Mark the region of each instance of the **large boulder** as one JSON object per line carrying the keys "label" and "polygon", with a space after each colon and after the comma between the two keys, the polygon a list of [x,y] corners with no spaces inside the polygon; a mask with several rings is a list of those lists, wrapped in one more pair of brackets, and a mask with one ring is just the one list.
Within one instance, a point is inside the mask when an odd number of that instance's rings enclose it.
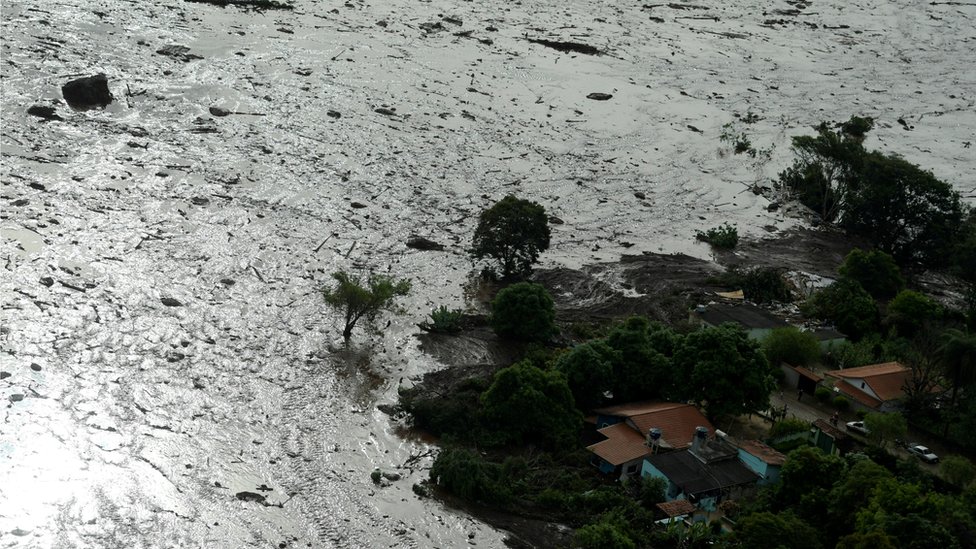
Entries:
{"label": "large boulder", "polygon": [[71,108],[80,109],[101,108],[106,106],[114,100],[108,86],[107,75],[99,74],[70,81],[62,86],[62,93],[65,100]]}

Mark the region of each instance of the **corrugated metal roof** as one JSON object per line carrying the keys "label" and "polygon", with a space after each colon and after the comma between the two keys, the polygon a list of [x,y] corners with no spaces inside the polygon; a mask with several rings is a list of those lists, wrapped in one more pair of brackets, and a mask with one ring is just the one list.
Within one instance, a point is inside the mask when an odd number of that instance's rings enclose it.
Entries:
{"label": "corrugated metal roof", "polygon": [[736,486],[752,483],[758,480],[758,475],[747,467],[738,459],[732,459],[704,464],[688,450],[654,455],[646,458],[651,464],[665,475],[687,495],[694,496]]}
{"label": "corrugated metal roof", "polygon": [[739,447],[750,454],[770,465],[784,465],[787,456],[758,440],[747,440],[739,443]]}
{"label": "corrugated metal roof", "polygon": [[656,505],[664,514],[671,518],[694,513],[696,509],[693,504],[686,500],[674,500],[674,501],[658,503]]}
{"label": "corrugated metal roof", "polygon": [[698,314],[701,319],[711,325],[716,326],[726,322],[738,323],[747,329],[766,329],[789,326],[784,320],[763,309],[747,303],[732,305],[718,303],[708,305],[705,311]]}

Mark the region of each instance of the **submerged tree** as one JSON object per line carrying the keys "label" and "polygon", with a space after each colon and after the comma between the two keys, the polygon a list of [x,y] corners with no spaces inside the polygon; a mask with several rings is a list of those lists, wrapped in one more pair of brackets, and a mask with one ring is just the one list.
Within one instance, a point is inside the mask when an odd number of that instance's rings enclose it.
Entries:
{"label": "submerged tree", "polygon": [[536,203],[509,195],[490,208],[481,213],[473,239],[472,255],[477,259],[490,258],[496,260],[500,265],[500,274],[503,278],[524,277],[530,273],[532,264],[536,261],[540,253],[549,247],[550,235],[547,216],[543,207]]}
{"label": "submerged tree", "polygon": [[407,295],[411,286],[408,280],[395,281],[392,277],[381,275],[371,275],[364,281],[343,271],[332,273],[332,277],[336,282],[336,287],[324,287],[321,291],[327,305],[343,315],[344,321],[343,338],[348,341],[357,322],[364,317],[371,322],[382,310],[392,310],[395,297]]}

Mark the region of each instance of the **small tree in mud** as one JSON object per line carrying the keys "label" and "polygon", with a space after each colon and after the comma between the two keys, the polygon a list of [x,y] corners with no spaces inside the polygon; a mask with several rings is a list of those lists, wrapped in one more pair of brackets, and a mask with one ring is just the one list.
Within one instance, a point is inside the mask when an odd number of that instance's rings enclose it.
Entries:
{"label": "small tree in mud", "polygon": [[390,277],[382,275],[371,275],[364,281],[343,271],[332,273],[332,278],[337,282],[335,287],[325,287],[321,290],[325,301],[328,306],[343,315],[344,321],[343,338],[348,341],[357,322],[364,317],[372,321],[381,310],[394,310],[393,302],[396,297],[407,295],[410,289],[410,283],[406,280],[397,281]]}
{"label": "small tree in mud", "polygon": [[527,276],[531,271],[531,266],[537,259],[540,253],[549,247],[550,235],[547,216],[543,207],[536,203],[509,195],[490,208],[481,213],[473,239],[472,256],[477,259],[490,258],[496,260],[500,265],[500,275],[504,278],[517,278]]}

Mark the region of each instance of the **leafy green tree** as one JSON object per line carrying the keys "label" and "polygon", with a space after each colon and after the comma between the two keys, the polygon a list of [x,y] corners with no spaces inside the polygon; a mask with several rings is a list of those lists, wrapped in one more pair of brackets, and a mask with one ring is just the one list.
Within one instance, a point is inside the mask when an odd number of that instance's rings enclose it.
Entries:
{"label": "leafy green tree", "polygon": [[825,454],[818,448],[806,446],[791,451],[781,470],[781,482],[777,490],[777,499],[781,505],[806,507],[814,517],[821,512],[826,511],[829,492],[835,481],[843,477],[846,471],[846,463],[837,456]]}
{"label": "leafy green tree", "polygon": [[867,458],[856,461],[842,478],[838,480],[830,491],[828,499],[830,503],[828,510],[829,520],[824,523],[825,532],[829,534],[829,540],[832,541],[843,535],[854,531],[856,515],[859,510],[867,505],[873,491],[880,482],[894,477],[888,470]]}
{"label": "leafy green tree", "polygon": [[537,443],[542,446],[556,449],[570,447],[576,442],[583,417],[575,406],[571,392],[564,376],[559,371],[543,371],[525,360],[497,372],[491,386],[481,397],[483,416],[499,435],[514,443]]}
{"label": "leafy green tree", "polygon": [[964,216],[964,210],[958,193],[948,184],[939,180],[931,173],[897,156],[873,152],[864,156],[856,178],[848,185],[840,225],[850,234],[867,238],[877,248],[892,255],[899,264],[921,264],[927,266],[943,266],[952,258],[952,248],[962,235],[960,231]]}
{"label": "leafy green tree", "polygon": [[832,322],[843,333],[855,340],[873,332],[877,329],[878,317],[877,307],[872,297],[855,281],[843,278],[816,292],[804,303],[802,310],[809,316]]}
{"label": "leafy green tree", "polygon": [[762,349],[771,366],[778,367],[782,362],[795,366],[808,366],[817,362],[821,356],[821,352],[818,339],[812,333],[800,330],[793,326],[774,328],[762,342]]}
{"label": "leafy green tree", "polygon": [[951,270],[958,276],[970,283],[972,288],[976,291],[976,208],[970,208],[966,223],[960,229],[960,235],[952,251]]}
{"label": "leafy green tree", "polygon": [[899,336],[906,337],[912,337],[921,329],[923,325],[935,322],[941,319],[943,315],[943,308],[935,301],[921,293],[910,290],[902,290],[888,303],[886,322],[895,327]]}
{"label": "leafy green tree", "polygon": [[945,376],[950,382],[952,388],[951,399],[951,408],[955,410],[959,388],[976,387],[976,333],[969,333],[956,329],[949,329],[942,334],[942,343],[938,350],[939,360]]}
{"label": "leafy green tree", "polygon": [[462,448],[448,448],[440,451],[428,475],[432,481],[460,498],[470,501],[490,503],[504,503],[510,500],[512,496],[511,491],[502,480],[501,467],[484,459],[478,452]]}
{"label": "leafy green tree", "polygon": [[636,544],[614,521],[601,521],[581,527],[575,532],[574,537],[575,546],[581,549],[636,549]]}
{"label": "leafy green tree", "polygon": [[331,274],[336,283],[336,287],[324,287],[321,291],[327,305],[341,314],[344,319],[343,338],[348,341],[357,322],[364,317],[371,322],[382,310],[394,310],[393,303],[396,297],[408,295],[411,286],[408,280],[397,281],[390,277],[382,275],[371,275],[364,281],[343,271],[339,271]]}
{"label": "leafy green tree", "polygon": [[732,289],[741,289],[745,298],[756,303],[783,302],[793,302],[793,295],[783,275],[783,269],[768,267],[759,267],[743,270],[734,264],[720,275],[710,278],[710,282]]}
{"label": "leafy green tree", "polygon": [[488,209],[481,213],[474,236],[472,254],[476,259],[491,258],[500,264],[502,278],[523,277],[530,273],[532,264],[536,261],[540,253],[546,250],[550,243],[550,233],[547,216],[543,207],[536,203],[509,195]]}
{"label": "leafy green tree", "polygon": [[817,136],[797,136],[792,139],[793,149],[796,158],[792,166],[780,174],[780,183],[798,198],[800,202],[819,214],[824,221],[831,222],[837,218],[843,206],[850,182],[858,171],[863,157],[866,153],[861,143],[865,132],[855,135],[831,129],[831,125],[825,122],[815,128],[817,132]]}
{"label": "leafy green tree", "polygon": [[519,282],[501,290],[492,302],[491,326],[500,337],[526,341],[546,342],[556,333],[554,304],[552,298],[542,285],[526,282]]}
{"label": "leafy green tree", "polygon": [[943,458],[940,465],[940,471],[945,480],[961,489],[967,487],[976,477],[976,468],[971,461],[962,456],[956,455],[950,455]]}
{"label": "leafy green tree", "polygon": [[865,251],[855,247],[846,257],[839,270],[841,276],[855,280],[873,297],[877,299],[888,299],[893,297],[905,287],[905,282],[898,267],[890,254],[877,250]]}
{"label": "leafy green tree", "polygon": [[908,427],[905,417],[899,413],[877,413],[873,412],[867,414],[864,419],[864,423],[869,432],[867,436],[869,440],[882,448],[886,448],[889,443],[897,439],[902,439],[906,436]]}
{"label": "leafy green tree", "polygon": [[614,399],[618,401],[625,401],[666,397],[673,392],[675,383],[675,373],[671,366],[670,359],[655,347],[660,347],[667,351],[667,347],[674,344],[670,329],[649,322],[644,317],[632,317],[613,329],[605,339],[606,345],[614,351],[611,362],[613,370],[613,383],[612,388]]}
{"label": "leafy green tree", "polygon": [[888,479],[880,482],[874,490],[867,506],[863,507],[857,514],[857,532],[866,533],[873,531],[882,531],[896,540],[895,546],[914,549],[926,549],[932,547],[960,547],[945,523],[954,520],[950,514],[942,512],[940,508],[950,504],[937,494],[925,491],[918,484],[901,482],[895,479]]}
{"label": "leafy green tree", "polygon": [[638,492],[638,498],[644,506],[651,507],[658,503],[666,501],[666,492],[668,483],[664,478],[647,476],[648,477],[640,477]]}
{"label": "leafy green tree", "polygon": [[736,525],[734,535],[741,547],[760,549],[819,549],[823,547],[820,541],[820,535],[817,530],[790,511],[779,513],[761,512],[747,515],[739,519]]}
{"label": "leafy green tree", "polygon": [[848,535],[840,539],[835,549],[898,549],[897,541],[881,531],[874,530],[864,533],[858,532]]}
{"label": "leafy green tree", "polygon": [[578,408],[585,411],[596,407],[604,401],[604,393],[612,388],[613,380],[613,368],[610,361],[614,351],[601,341],[596,341],[579,345],[561,356],[556,363],[556,368],[565,376]]}
{"label": "leafy green tree", "polygon": [[684,336],[676,347],[673,359],[674,369],[685,377],[685,391],[688,396],[705,404],[706,415],[712,420],[768,408],[769,404],[769,395],[775,384],[772,369],[756,342],[748,337],[742,329],[731,323],[716,327],[704,328]]}

